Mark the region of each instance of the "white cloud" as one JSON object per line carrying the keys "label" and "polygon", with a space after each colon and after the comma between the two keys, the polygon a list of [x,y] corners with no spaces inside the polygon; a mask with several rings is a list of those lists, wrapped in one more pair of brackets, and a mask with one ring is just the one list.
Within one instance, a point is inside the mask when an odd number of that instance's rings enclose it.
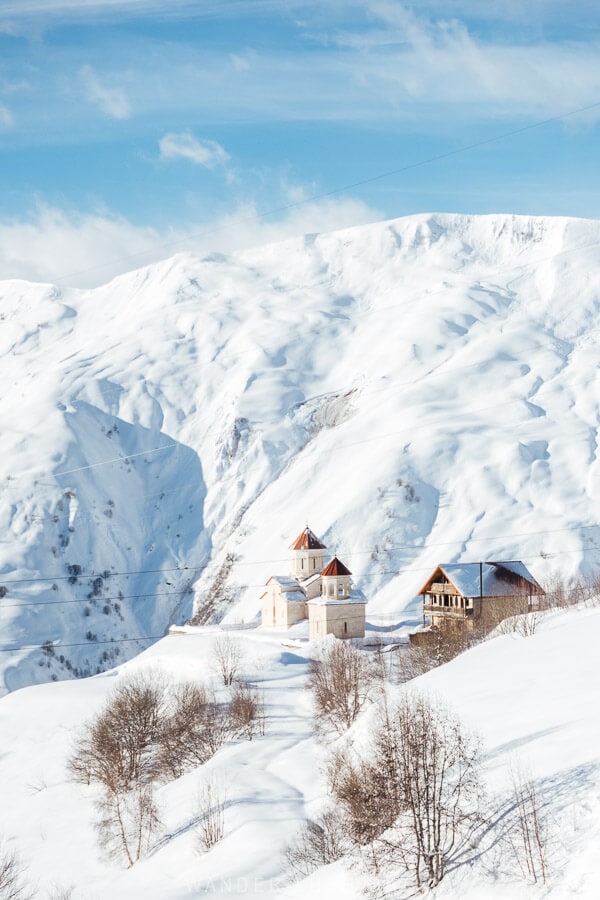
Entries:
{"label": "white cloud", "polygon": [[184,251],[203,254],[215,251],[227,252],[264,244],[307,233],[328,231],[383,219],[382,213],[353,198],[329,198],[304,203],[279,214],[278,218],[261,216],[253,205],[244,206],[215,221],[199,221],[180,228],[170,228],[161,232],[152,228],[135,226],[124,218],[101,214],[70,213],[42,205],[26,219],[0,222],[0,279],[21,278],[32,281],[52,282],[65,287],[89,287],[104,283],[114,276]]}
{"label": "white cloud", "polygon": [[418,14],[409,5],[389,0],[357,0],[368,9],[375,26],[369,29],[339,31],[329,39],[345,50],[343,56],[353,62],[355,88],[371,91],[375,109],[387,102],[401,115],[421,117],[424,106],[439,105],[454,119],[493,118],[500,116],[544,117],[593,103],[600,95],[600,70],[597,65],[600,43],[592,37],[585,41],[562,40],[533,42],[504,40],[496,43],[492,37],[477,37],[458,19],[434,19],[427,17],[428,3],[418,7]]}
{"label": "white cloud", "polygon": [[91,66],[85,65],[80,71],[88,99],[99,106],[105,114],[112,118],[119,120],[130,118],[131,113],[130,104],[123,90],[119,88],[107,88],[101,84]]}
{"label": "white cloud", "polygon": [[8,107],[1,103],[0,104],[0,127],[6,128],[10,128],[14,123],[14,119],[12,114]]}
{"label": "white cloud", "polygon": [[[117,14],[139,17],[157,17],[161,19],[178,16],[202,17],[251,15],[262,12],[278,12],[281,8],[281,0],[201,0],[200,4],[197,0],[159,0],[2,0],[1,14],[9,20],[15,20],[38,16],[59,17],[74,20],[79,20],[92,14],[113,16]],[[287,8],[306,5],[307,0],[286,0]]]}
{"label": "white cloud", "polygon": [[248,71],[252,67],[247,56],[241,56],[237,54],[231,53],[229,56],[233,69],[238,72],[244,72]]}
{"label": "white cloud", "polygon": [[[454,18],[434,18],[431,13],[448,16],[454,0],[423,0],[423,4],[364,0],[334,0],[322,14],[315,10],[301,39],[285,49],[268,43],[258,49],[244,45],[244,30],[229,48],[207,39],[200,54],[198,43],[187,39],[184,27],[178,39],[160,44],[160,53],[142,28],[137,40],[127,43],[104,34],[83,72],[88,98],[115,118],[125,118],[132,108],[160,137],[169,126],[176,134],[165,135],[164,151],[204,166],[207,160],[220,165],[211,148],[171,123],[205,122],[205,129],[216,129],[223,123],[255,127],[267,122],[320,122],[377,123],[397,133],[413,125],[423,132],[446,135],[450,124],[458,135],[466,123],[538,120],[594,102],[600,96],[599,37],[592,29],[579,41],[560,36],[564,33],[555,29],[550,40],[533,29],[524,37],[517,26],[503,29],[501,42],[493,28],[471,29]],[[58,57],[51,42],[33,45],[13,78],[31,79],[34,90],[23,101],[23,115],[17,97],[9,103],[18,122],[27,121],[32,142],[44,143],[48,129],[36,128],[33,118],[55,121],[57,129],[77,140],[90,129],[89,115],[71,116],[71,104],[63,102],[68,73],[81,65],[81,47],[61,47]],[[476,0],[456,0],[458,10],[464,12]],[[312,40],[307,28],[321,32],[322,40]],[[352,16],[343,14],[344,4],[356,6]],[[231,3],[223,3],[223,17],[230,14]],[[182,10],[177,1],[162,8]],[[91,10],[92,4],[82,0],[78,7]],[[153,3],[140,0],[139,12]],[[213,0],[193,7],[215,6]]]}
{"label": "white cloud", "polygon": [[160,154],[161,159],[170,159],[181,158],[186,159],[194,163],[211,169],[218,165],[225,165],[230,158],[222,146],[214,141],[205,139],[199,140],[188,130],[178,133],[170,132],[164,135],[159,142]]}

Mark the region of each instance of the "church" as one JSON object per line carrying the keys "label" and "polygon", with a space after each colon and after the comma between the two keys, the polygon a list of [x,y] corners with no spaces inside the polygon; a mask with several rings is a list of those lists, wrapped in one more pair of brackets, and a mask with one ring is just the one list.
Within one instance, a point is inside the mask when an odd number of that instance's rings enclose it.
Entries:
{"label": "church", "polygon": [[286,629],[305,619],[309,621],[309,639],[314,640],[332,634],[339,639],[364,637],[366,601],[362,595],[352,589],[351,572],[336,556],[326,565],[326,547],[307,525],[291,546],[291,575],[271,575],[261,596],[262,618],[262,627]]}

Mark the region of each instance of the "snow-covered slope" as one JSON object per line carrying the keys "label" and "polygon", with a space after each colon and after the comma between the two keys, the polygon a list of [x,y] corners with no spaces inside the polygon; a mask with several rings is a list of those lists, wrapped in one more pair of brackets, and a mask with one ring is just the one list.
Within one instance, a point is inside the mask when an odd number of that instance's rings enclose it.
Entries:
{"label": "snow-covered slope", "polygon": [[[599,495],[597,311],[600,307],[600,222],[503,216],[421,215],[320,236],[310,236],[230,256],[181,256],[125,276],[95,290],[60,292],[53,287],[15,282],[0,283],[0,409],[3,443],[0,461],[0,583],[8,591],[0,601],[0,689],[102,669],[148,645],[146,640],[195,612],[200,620],[250,621],[257,615],[261,586],[271,572],[287,568],[287,547],[306,521],[349,566],[369,601],[368,615],[402,619],[427,572],[439,561],[522,557],[539,579],[558,566],[568,573],[594,568],[600,554],[596,510]],[[47,641],[60,642],[52,653],[21,649]]]}
{"label": "snow-covered slope", "polygon": [[[209,762],[156,790],[163,821],[162,835],[148,856],[129,870],[100,854],[93,825],[95,790],[69,781],[66,764],[85,720],[99,710],[109,692],[127,676],[141,671],[174,679],[211,679],[210,660],[213,635],[206,629],[192,635],[167,637],[118,670],[91,679],[30,687],[0,699],[0,797],[0,833],[19,854],[30,884],[46,889],[40,896],[59,896],[50,890],[73,888],[73,896],[87,900],[103,897],[172,900],[225,897],[354,900],[364,897],[362,876],[343,862],[318,870],[305,881],[291,886],[282,850],[308,817],[316,817],[327,801],[324,762],[332,749],[331,740],[320,745],[313,735],[310,699],[305,687],[307,645],[302,651],[282,647],[277,636],[251,631],[238,634],[245,651],[244,672],[264,689],[267,719],[265,736],[224,746]],[[551,873],[548,889],[526,884],[508,854],[498,857],[493,849],[477,861],[452,871],[435,892],[440,900],[509,900],[547,896],[557,900],[594,900],[598,896],[600,825],[600,725],[596,714],[599,673],[600,609],[549,613],[532,637],[504,636],[483,644],[413,682],[417,689],[447,700],[466,725],[483,737],[483,774],[492,810],[509,789],[511,767],[522,766],[535,781],[549,823],[548,862]],[[198,789],[208,774],[227,789],[224,839],[208,852],[198,852]],[[355,744],[367,735],[375,707],[369,707],[353,727]]]}

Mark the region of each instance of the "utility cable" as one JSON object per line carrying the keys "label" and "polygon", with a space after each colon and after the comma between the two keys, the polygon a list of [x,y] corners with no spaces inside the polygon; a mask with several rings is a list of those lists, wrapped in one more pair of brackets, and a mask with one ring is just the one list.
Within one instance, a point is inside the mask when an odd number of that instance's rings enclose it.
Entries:
{"label": "utility cable", "polygon": [[[231,220],[223,225],[200,231],[174,241],[156,243],[155,250],[171,249],[194,240],[222,232],[239,225],[246,224],[298,208],[314,202],[336,196],[350,190],[361,187],[424,167],[459,155],[545,126],[599,108],[600,101],[574,109],[495,135],[466,144],[452,150],[446,151],[378,174],[354,181],[327,191],[314,194],[309,197],[256,213],[252,216],[246,216]],[[62,276],[59,281],[75,278],[117,264],[146,257],[150,251],[146,250],[127,255]]]}

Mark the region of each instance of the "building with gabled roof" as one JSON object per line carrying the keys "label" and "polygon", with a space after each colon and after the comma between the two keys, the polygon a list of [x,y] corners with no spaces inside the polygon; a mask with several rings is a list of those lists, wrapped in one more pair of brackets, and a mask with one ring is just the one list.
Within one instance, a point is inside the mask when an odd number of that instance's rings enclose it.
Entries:
{"label": "building with gabled roof", "polygon": [[332,634],[340,638],[363,637],[365,632],[365,615],[366,601],[362,595],[352,590],[351,571],[335,556],[329,563],[325,564],[326,547],[307,525],[290,547],[292,576],[271,576],[266,584],[266,589],[261,597],[262,627],[287,628],[304,619],[309,619],[309,638],[316,639]]}
{"label": "building with gabled roof", "polygon": [[438,565],[418,593],[423,597],[423,609],[424,623],[428,622],[434,627],[462,624],[471,629],[475,627],[491,628],[507,617],[539,608],[545,593],[523,562],[516,560],[470,563],[455,563]]}
{"label": "building with gabled roof", "polygon": [[261,597],[263,614],[263,625],[267,620],[272,627],[281,628],[288,628],[307,617],[307,595],[297,580],[289,576],[280,576],[276,575],[269,578],[266,584],[266,590]]}

